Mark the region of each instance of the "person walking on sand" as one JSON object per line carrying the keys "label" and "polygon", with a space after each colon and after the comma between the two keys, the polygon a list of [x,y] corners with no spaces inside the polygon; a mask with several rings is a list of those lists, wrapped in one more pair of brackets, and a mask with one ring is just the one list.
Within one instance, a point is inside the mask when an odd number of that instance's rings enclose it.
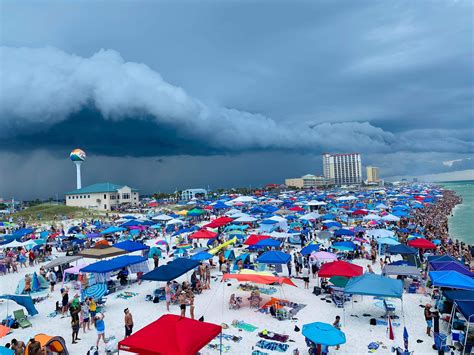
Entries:
{"label": "person walking on sand", "polygon": [[132,334],[134,322],[133,324],[133,317],[131,313],[127,307],[124,311],[125,315],[124,317],[125,331],[125,338],[129,337]]}
{"label": "person walking on sand", "polygon": [[[335,320],[332,325],[336,328],[336,329],[341,330],[341,327],[340,316],[336,316]],[[336,350],[339,350],[340,346],[341,345],[337,345]]]}
{"label": "person walking on sand", "polygon": [[90,330],[90,312],[88,299],[86,298],[84,302],[82,304],[81,311],[82,321],[83,333],[87,332],[86,331],[86,327],[87,325],[87,329]]}
{"label": "person walking on sand", "polygon": [[61,290],[62,300],[62,318],[64,318],[66,314],[68,308],[69,300],[69,293],[68,295],[69,290],[67,287]]}
{"label": "person walking on sand", "polygon": [[97,345],[98,348],[99,344],[101,337],[106,345],[107,343],[105,339],[105,327],[104,316],[102,313],[98,313],[95,317],[95,325],[98,337],[97,338],[96,347]]}
{"label": "person walking on sand", "polygon": [[165,297],[167,310],[168,312],[170,311],[171,295],[171,283],[172,282],[168,281],[165,287]]}
{"label": "person walking on sand", "polygon": [[433,315],[431,311],[431,306],[430,304],[426,304],[425,306],[424,313],[425,320],[427,325],[426,334],[429,336],[431,336],[431,330],[433,322]]}
{"label": "person walking on sand", "polygon": [[305,265],[302,270],[302,276],[304,283],[304,287],[305,289],[309,289],[309,270],[308,265]]}
{"label": "person walking on sand", "polygon": [[57,280],[57,277],[54,271],[55,270],[50,270],[49,274],[48,275],[48,280],[50,284],[50,292],[54,292],[54,288],[56,284]]}

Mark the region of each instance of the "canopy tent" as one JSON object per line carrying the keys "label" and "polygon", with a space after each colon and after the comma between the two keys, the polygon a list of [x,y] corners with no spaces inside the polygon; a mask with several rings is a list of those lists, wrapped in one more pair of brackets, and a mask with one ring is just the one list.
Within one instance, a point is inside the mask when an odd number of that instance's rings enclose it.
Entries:
{"label": "canopy tent", "polygon": [[256,259],[257,263],[268,264],[285,264],[291,259],[291,255],[284,253],[280,251],[267,251],[261,255]]}
{"label": "canopy tent", "polygon": [[333,261],[335,262],[326,263],[322,265],[320,271],[318,272],[318,276],[324,278],[329,278],[333,276],[353,277],[357,276],[362,275],[364,269],[360,266],[343,261]]}
{"label": "canopy tent", "polygon": [[317,322],[312,323],[303,325],[302,332],[303,336],[304,336],[314,343],[329,346],[335,346],[346,343],[346,339],[345,335],[342,331],[327,323]]}
{"label": "canopy tent", "polygon": [[223,280],[234,279],[243,282],[251,282],[259,284],[265,284],[267,285],[277,283],[281,285],[285,284],[296,287],[292,280],[286,277],[282,277],[274,276],[270,274],[264,274],[260,273],[250,272],[242,273],[237,274],[223,274]]}
{"label": "canopy tent", "polygon": [[105,248],[93,248],[85,249],[79,252],[79,255],[86,258],[101,259],[129,253],[125,250],[114,247],[107,247]]}
{"label": "canopy tent", "polygon": [[337,260],[337,256],[335,254],[324,251],[318,251],[320,252],[312,253],[312,255],[313,257],[318,260],[322,261]]}
{"label": "canopy tent", "polygon": [[194,239],[213,239],[217,237],[218,235],[218,233],[213,232],[206,229],[201,229],[189,235],[189,238]]}
{"label": "canopy tent", "polygon": [[[62,337],[58,336],[51,336],[41,333],[34,336],[34,339],[40,343],[42,348],[47,348],[47,354],[52,353],[60,355],[68,355],[69,353],[67,349],[65,341]],[[29,355],[28,343],[24,354]]]}
{"label": "canopy tent", "polygon": [[203,227],[210,228],[218,228],[226,225],[234,221],[233,220],[231,217],[223,216],[218,218],[203,226]]}
{"label": "canopy tent", "polygon": [[474,277],[474,273],[473,273],[466,267],[458,262],[449,261],[445,262],[439,262],[435,261],[430,263],[431,269],[434,271],[456,271],[464,275],[468,276],[472,278]]}
{"label": "canopy tent", "polygon": [[258,243],[258,242],[262,240],[271,238],[270,236],[264,235],[250,235],[245,241],[243,244],[246,245],[254,245]]}
{"label": "canopy tent", "polygon": [[347,284],[350,279],[346,277],[338,276],[334,276],[329,279],[330,284],[331,283],[337,287],[344,288]]}
{"label": "canopy tent", "polygon": [[456,301],[455,302],[457,307],[460,312],[469,323],[471,319],[474,315],[474,301],[470,300],[458,300]]}
{"label": "canopy tent", "polygon": [[450,255],[431,255],[433,256],[428,256],[428,261],[429,263],[436,262],[449,262],[447,261],[459,262],[457,259]]}
{"label": "canopy tent", "polygon": [[0,346],[0,354],[5,355],[14,355],[15,352],[12,349],[4,347],[5,346]]}
{"label": "canopy tent", "polygon": [[385,265],[382,271],[382,274],[387,276],[392,275],[412,276],[416,276],[420,277],[422,275],[421,274],[418,268],[414,266],[406,265]]}
{"label": "canopy tent", "polygon": [[195,354],[222,331],[222,327],[215,324],[199,321],[170,314],[161,316],[158,320],[153,322],[126,338],[120,341],[118,346],[120,350],[146,355],[158,354],[165,355],[182,355]]}
{"label": "canopy tent", "polygon": [[466,290],[443,290],[443,296],[449,301],[453,302],[457,300],[470,300],[474,301],[474,291]]}
{"label": "canopy tent", "polygon": [[80,264],[82,265],[75,266],[68,268],[63,271],[63,283],[66,278],[66,274],[71,274],[75,275],[79,274],[81,269],[87,266],[89,264]]}
{"label": "canopy tent", "polygon": [[127,229],[122,227],[111,226],[100,232],[101,235],[111,234],[119,232],[124,231]]}
{"label": "canopy tent", "polygon": [[429,276],[432,282],[433,286],[444,287],[458,289],[470,290],[474,290],[474,280],[471,278],[456,271],[430,271]]}
{"label": "canopy tent", "polygon": [[62,256],[52,260],[44,265],[44,269],[49,269],[66,264],[79,260],[83,258],[84,257],[80,255],[76,255],[74,256]]}
{"label": "canopy tent", "polygon": [[380,275],[370,273],[366,273],[361,276],[355,277],[349,280],[349,281],[343,291],[348,294],[368,295],[382,297],[386,297],[401,298],[403,294],[403,284],[401,280],[394,279]]}
{"label": "canopy tent", "polygon": [[21,306],[25,307],[29,315],[33,316],[39,313],[38,312],[34,305],[33,301],[30,295],[20,295],[4,294],[0,296],[0,299],[5,299],[10,300],[16,303]]}
{"label": "canopy tent", "polygon": [[184,274],[190,270],[196,268],[200,263],[200,261],[183,258],[177,258],[171,262],[166,265],[163,265],[145,274],[141,278],[142,280],[159,281],[168,281],[173,280]]}
{"label": "canopy tent", "polygon": [[200,261],[205,260],[211,259],[214,255],[211,254],[205,251],[201,251],[191,256],[191,259],[194,260]]}
{"label": "canopy tent", "polygon": [[334,249],[342,251],[352,251],[356,249],[356,245],[353,242],[349,241],[343,241],[339,242],[335,242],[330,246]]}
{"label": "canopy tent", "polygon": [[385,251],[391,254],[410,255],[412,255],[417,254],[417,250],[408,246],[404,244],[400,244],[396,245],[390,245]]}
{"label": "canopy tent", "polygon": [[435,249],[437,248],[435,244],[428,240],[423,238],[419,238],[411,240],[408,243],[409,246],[420,249]]}
{"label": "canopy tent", "polygon": [[312,253],[318,251],[320,246],[319,244],[312,243],[308,244],[308,245],[301,249],[301,254],[304,256]]}
{"label": "canopy tent", "polygon": [[141,243],[133,241],[128,240],[117,243],[112,246],[116,248],[122,249],[130,253],[131,252],[142,250],[146,250],[150,248],[149,247]]}
{"label": "canopy tent", "polygon": [[280,246],[281,242],[281,241],[270,238],[266,238],[268,239],[264,239],[257,242],[254,246],[259,247],[276,247]]}
{"label": "canopy tent", "polygon": [[125,255],[108,260],[100,261],[89,265],[80,269],[81,272],[94,273],[108,273],[117,270],[121,269],[128,266],[141,263],[147,263],[147,258],[141,256],[129,255]]}

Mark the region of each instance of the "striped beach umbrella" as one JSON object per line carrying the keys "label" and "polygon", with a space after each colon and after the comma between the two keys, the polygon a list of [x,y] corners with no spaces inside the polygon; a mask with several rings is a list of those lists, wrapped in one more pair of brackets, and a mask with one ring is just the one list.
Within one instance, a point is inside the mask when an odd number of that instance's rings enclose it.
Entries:
{"label": "striped beach umbrella", "polygon": [[106,284],[100,283],[91,286],[84,290],[83,291],[82,296],[83,300],[86,297],[91,297],[97,300],[104,296],[107,292],[107,288]]}

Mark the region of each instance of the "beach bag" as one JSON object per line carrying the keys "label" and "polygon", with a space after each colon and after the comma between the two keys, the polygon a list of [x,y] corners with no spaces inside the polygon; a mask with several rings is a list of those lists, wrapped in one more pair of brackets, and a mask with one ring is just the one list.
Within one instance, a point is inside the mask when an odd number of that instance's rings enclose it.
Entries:
{"label": "beach bag", "polygon": [[97,346],[93,346],[88,350],[87,355],[99,355],[98,347]]}
{"label": "beach bag", "polygon": [[159,296],[154,296],[153,299],[153,303],[159,303]]}
{"label": "beach bag", "polygon": [[370,321],[370,325],[375,325],[373,326],[377,325],[377,320],[375,318],[371,318]]}
{"label": "beach bag", "polygon": [[317,296],[321,295],[322,291],[322,289],[320,287],[314,286],[313,293],[314,294]]}

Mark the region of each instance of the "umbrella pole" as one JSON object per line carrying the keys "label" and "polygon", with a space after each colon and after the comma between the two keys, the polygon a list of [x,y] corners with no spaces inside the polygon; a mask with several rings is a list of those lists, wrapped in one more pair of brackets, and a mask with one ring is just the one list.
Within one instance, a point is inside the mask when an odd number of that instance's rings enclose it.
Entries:
{"label": "umbrella pole", "polygon": [[222,331],[221,329],[220,338],[220,347],[219,351],[220,355],[222,355]]}

